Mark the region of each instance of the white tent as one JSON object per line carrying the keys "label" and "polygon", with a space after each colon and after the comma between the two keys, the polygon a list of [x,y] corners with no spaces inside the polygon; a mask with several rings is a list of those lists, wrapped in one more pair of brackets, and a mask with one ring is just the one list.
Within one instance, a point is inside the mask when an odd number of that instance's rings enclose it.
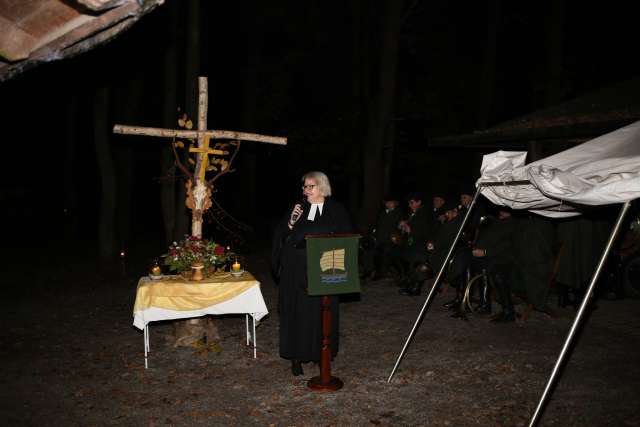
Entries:
{"label": "white tent", "polygon": [[530,426],[537,424],[565,357],[591,298],[597,279],[632,201],[640,197],[640,121],[544,159],[525,165],[526,152],[514,152],[500,151],[483,157],[481,176],[476,183],[477,191],[427,297],[387,381],[390,382],[401,360],[436,292],[446,266],[456,246],[479,195],[482,194],[494,203],[517,209],[524,209],[550,217],[563,217],[579,215],[581,206],[596,206],[623,203],[621,211],[593,275],[581,304],[535,412],[530,420]]}
{"label": "white tent", "polygon": [[516,152],[500,151],[484,156],[477,187],[484,183],[501,183],[517,181],[529,181],[528,184],[512,186],[488,186],[482,188],[481,193],[495,204],[504,205],[517,209],[526,209],[539,214],[551,217],[579,215],[579,205],[604,205],[629,201],[640,197],[640,121],[632,124],[547,158],[525,165],[526,152]]}

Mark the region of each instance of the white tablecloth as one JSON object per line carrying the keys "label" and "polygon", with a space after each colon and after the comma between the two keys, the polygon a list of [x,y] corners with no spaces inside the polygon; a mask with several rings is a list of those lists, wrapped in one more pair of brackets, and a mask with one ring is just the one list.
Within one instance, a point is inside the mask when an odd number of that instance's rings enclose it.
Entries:
{"label": "white tablecloth", "polygon": [[[264,301],[260,288],[260,283],[251,277],[255,283],[242,293],[224,301],[192,310],[176,310],[158,307],[151,304],[145,304],[145,308],[140,310],[134,311],[134,318],[133,325],[142,330],[149,322],[165,320],[189,318],[198,317],[206,315],[237,314],[250,314],[255,320],[259,320],[268,314],[268,310]],[[148,278],[142,278],[139,283],[139,286],[149,286],[153,287],[155,283]],[[139,291],[137,298],[141,295]]]}

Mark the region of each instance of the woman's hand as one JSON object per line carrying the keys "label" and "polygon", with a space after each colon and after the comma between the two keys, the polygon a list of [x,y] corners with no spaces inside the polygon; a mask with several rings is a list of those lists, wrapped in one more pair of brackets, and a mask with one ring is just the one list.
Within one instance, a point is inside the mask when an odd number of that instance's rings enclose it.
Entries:
{"label": "woman's hand", "polygon": [[288,224],[289,229],[292,229],[294,225],[299,219],[301,216],[303,212],[301,204],[296,204],[290,216],[290,218]]}

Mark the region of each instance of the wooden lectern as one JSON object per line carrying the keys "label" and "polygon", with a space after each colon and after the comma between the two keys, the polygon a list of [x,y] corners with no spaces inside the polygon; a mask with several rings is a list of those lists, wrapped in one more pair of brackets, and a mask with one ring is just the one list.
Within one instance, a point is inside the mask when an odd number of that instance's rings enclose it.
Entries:
{"label": "wooden lectern", "polygon": [[320,368],[320,375],[311,378],[307,383],[308,387],[312,390],[317,391],[336,391],[343,387],[343,382],[338,378],[331,375],[331,366],[330,368],[331,352],[330,338],[331,328],[331,296],[326,295],[322,297],[322,334],[323,332]]}
{"label": "wooden lectern", "polygon": [[329,392],[338,390],[343,387],[343,382],[338,378],[331,375],[331,343],[330,339],[332,318],[331,313],[331,301],[332,295],[360,292],[358,264],[359,239],[361,235],[351,234],[306,235],[307,257],[308,293],[313,296],[322,296],[321,314],[322,318],[322,345],[320,367],[320,375],[311,378],[307,384],[311,390]]}

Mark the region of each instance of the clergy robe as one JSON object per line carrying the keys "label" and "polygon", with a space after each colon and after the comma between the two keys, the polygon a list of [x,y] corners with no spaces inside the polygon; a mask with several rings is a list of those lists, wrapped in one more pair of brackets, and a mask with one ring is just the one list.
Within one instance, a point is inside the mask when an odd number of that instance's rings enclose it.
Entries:
{"label": "clergy robe", "polygon": [[[303,202],[303,213],[291,231],[287,225],[292,209],[288,211],[275,229],[272,256],[274,272],[279,276],[279,299],[278,306],[280,321],[280,356],[287,359],[305,361],[319,361],[322,347],[321,296],[308,296],[307,289],[306,234],[347,233],[352,231],[350,219],[344,207],[339,203],[327,197],[323,205],[322,214],[318,211],[313,221],[307,220],[311,204]],[[333,296],[332,301],[332,318],[331,345],[332,355],[336,355],[338,348],[339,313],[338,306],[338,296]]]}

